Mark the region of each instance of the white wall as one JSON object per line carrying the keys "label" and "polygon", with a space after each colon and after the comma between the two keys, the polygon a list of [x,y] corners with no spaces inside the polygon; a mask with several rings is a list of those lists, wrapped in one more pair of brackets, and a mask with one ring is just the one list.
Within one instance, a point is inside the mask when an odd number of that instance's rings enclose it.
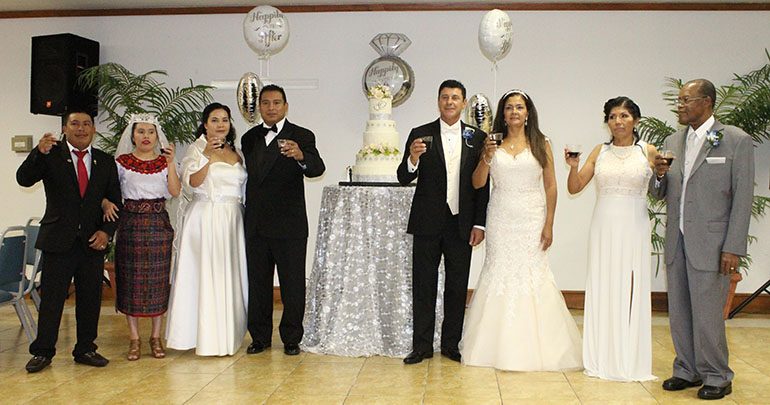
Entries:
{"label": "white wall", "polygon": [[[417,84],[411,98],[393,111],[403,143],[411,127],[436,119],[436,88],[444,78],[456,78],[464,82],[470,95],[481,92],[495,100],[508,88],[524,88],[536,101],[543,130],[559,149],[566,143],[581,143],[587,149],[607,139],[608,133],[602,121],[602,104],[609,98],[623,94],[635,99],[644,114],[675,121],[661,97],[665,77],[708,78],[718,84],[728,83],[734,72],[745,73],[767,63],[764,49],[770,46],[770,12],[509,12],[515,30],[513,50],[500,64],[495,95],[491,65],[480,52],[477,43],[477,30],[483,11],[449,12],[288,13],[292,33],[286,48],[270,60],[271,78],[280,84],[281,79],[318,79],[319,89],[288,91],[289,119],[315,131],[328,172],[319,180],[306,182],[310,230],[308,272],[311,267],[322,187],[338,182],[360,146],[368,109],[360,86],[363,70],[377,55],[367,43],[380,32],[404,32],[414,44],[401,55],[414,69]],[[137,73],[155,69],[167,70],[169,85],[185,85],[189,78],[206,85],[214,80],[237,80],[245,71],[259,71],[258,60],[242,39],[242,15],[177,16],[95,17],[0,20],[0,75],[3,79],[0,114],[2,146],[0,152],[0,188],[3,192],[0,228],[24,222],[29,217],[43,214],[44,198],[41,185],[25,190],[15,183],[14,172],[26,156],[9,151],[12,135],[33,134],[36,141],[43,132],[59,130],[59,118],[29,114],[30,36],[69,32],[101,42],[101,62],[118,62]],[[595,198],[593,186],[574,198],[566,194],[566,164],[556,164],[559,189],[554,243],[550,253],[552,268],[561,290],[584,289],[587,232]],[[770,277],[770,218],[752,222],[751,231],[760,241],[749,249],[755,261],[749,275],[738,287],[738,292],[751,292]],[[769,196],[770,143],[756,149],[757,193]],[[483,249],[476,249],[470,284],[475,286],[483,257]],[[214,91],[215,98],[237,110],[233,91]],[[663,272],[652,282],[655,291],[665,291]],[[234,117],[240,134],[247,128],[241,117]]]}

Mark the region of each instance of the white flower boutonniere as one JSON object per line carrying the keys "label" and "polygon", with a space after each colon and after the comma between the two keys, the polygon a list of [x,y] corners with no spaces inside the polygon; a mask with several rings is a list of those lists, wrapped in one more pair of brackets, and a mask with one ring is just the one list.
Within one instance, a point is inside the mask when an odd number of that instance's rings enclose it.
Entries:
{"label": "white flower boutonniere", "polygon": [[475,131],[471,128],[465,128],[462,133],[462,137],[465,141],[466,146],[470,148],[473,148],[473,144],[472,146],[469,141],[472,140],[473,135]]}
{"label": "white flower boutonniere", "polygon": [[707,132],[706,139],[709,144],[709,149],[718,147],[721,143],[723,136],[723,135],[722,131],[715,130],[711,130]]}

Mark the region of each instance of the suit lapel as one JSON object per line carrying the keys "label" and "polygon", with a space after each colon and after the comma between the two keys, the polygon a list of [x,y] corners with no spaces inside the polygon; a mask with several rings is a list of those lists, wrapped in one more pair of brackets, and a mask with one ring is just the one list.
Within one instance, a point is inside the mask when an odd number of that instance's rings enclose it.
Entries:
{"label": "suit lapel", "polygon": [[91,168],[88,182],[83,198],[84,199],[87,197],[93,188],[92,185],[99,176],[101,172],[100,167],[104,162],[101,161],[101,159],[96,157],[95,149],[92,146],[91,151]]}
{"label": "suit lapel", "polygon": [[[258,181],[260,183],[264,180],[274,165],[280,154],[278,148],[276,139],[280,138],[291,139],[292,128],[287,119],[284,123],[283,127],[277,136],[266,146],[263,138],[257,141],[261,141],[261,149],[256,149],[262,152],[260,163]],[[267,129],[263,127],[263,133],[266,133]]]}
{"label": "suit lapel", "polygon": [[73,163],[73,159],[70,152],[65,140],[61,140],[60,143],[60,148],[61,156],[67,168],[66,172],[72,186],[76,193],[79,195],[79,185],[76,171],[75,166]]}
{"label": "suit lapel", "polygon": [[444,152],[443,141],[441,133],[441,128],[439,120],[435,121],[433,129],[433,146],[434,150],[439,157],[442,166],[446,169],[446,164]]}
{"label": "suit lapel", "polygon": [[[708,141],[709,140],[705,138],[699,150],[690,173],[691,178],[694,172],[702,165],[705,160],[707,154],[711,147]],[[725,128],[720,122],[715,120],[713,126],[708,130],[721,130]]]}
{"label": "suit lapel", "polygon": [[[466,124],[463,122],[461,122],[461,161],[460,168],[463,168],[468,158],[471,154],[471,149],[470,151],[472,139],[469,141],[462,137],[462,135],[466,128]],[[472,128],[468,128],[472,130]]]}
{"label": "suit lapel", "polygon": [[676,134],[680,138],[676,140],[675,145],[679,148],[675,152],[675,156],[677,156],[679,162],[677,163],[679,171],[680,178],[684,178],[684,165],[686,149],[687,128],[683,129]]}

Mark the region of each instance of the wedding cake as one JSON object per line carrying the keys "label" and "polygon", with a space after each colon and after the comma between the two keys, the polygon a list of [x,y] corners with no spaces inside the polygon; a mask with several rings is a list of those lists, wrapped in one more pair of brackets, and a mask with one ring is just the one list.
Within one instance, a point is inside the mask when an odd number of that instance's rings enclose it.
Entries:
{"label": "wedding cake", "polygon": [[366,129],[363,135],[363,147],[356,156],[356,163],[352,168],[352,180],[356,182],[365,182],[390,183],[397,182],[396,170],[402,159],[402,155],[397,148],[399,141],[399,135],[395,127],[395,122],[391,119],[392,107],[392,98],[390,86],[378,85],[369,90],[368,98],[369,102],[369,119],[366,123]]}

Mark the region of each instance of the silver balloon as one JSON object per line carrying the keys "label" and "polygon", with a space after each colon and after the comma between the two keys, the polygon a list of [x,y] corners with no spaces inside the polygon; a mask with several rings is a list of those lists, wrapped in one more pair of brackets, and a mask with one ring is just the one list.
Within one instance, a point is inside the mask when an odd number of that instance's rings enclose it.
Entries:
{"label": "silver balloon", "polygon": [[481,51],[487,58],[495,64],[507,55],[511,49],[513,36],[513,30],[512,23],[507,13],[497,9],[493,9],[484,15],[479,26],[478,35],[478,40]]}
{"label": "silver balloon", "polygon": [[493,114],[490,102],[484,94],[479,93],[472,96],[469,100],[464,111],[465,121],[470,124],[478,127],[488,134],[491,132],[493,124]]}
{"label": "silver balloon", "polygon": [[363,94],[368,95],[369,89],[379,85],[386,85],[391,88],[393,97],[392,102],[393,107],[399,106],[408,99],[414,88],[414,73],[409,64],[398,56],[411,45],[411,41],[405,34],[397,33],[379,33],[369,43],[381,56],[369,64],[365,70],[362,80]]}
{"label": "silver balloon", "polygon": [[260,120],[259,106],[258,104],[259,94],[263,86],[263,84],[257,75],[251,72],[247,72],[240,80],[237,89],[237,104],[242,115],[250,126],[255,126]]}
{"label": "silver balloon", "polygon": [[288,19],[280,10],[268,5],[263,5],[254,8],[244,17],[243,28],[244,38],[248,45],[263,59],[268,59],[270,56],[279,52],[286,46],[289,38],[289,28]]}
{"label": "silver balloon", "polygon": [[362,78],[362,85],[365,96],[369,90],[379,84],[386,85],[391,88],[393,97],[392,104],[393,107],[399,106],[407,100],[413,91],[414,87],[414,73],[411,67],[401,58],[394,56],[385,56],[377,59],[368,65]]}

